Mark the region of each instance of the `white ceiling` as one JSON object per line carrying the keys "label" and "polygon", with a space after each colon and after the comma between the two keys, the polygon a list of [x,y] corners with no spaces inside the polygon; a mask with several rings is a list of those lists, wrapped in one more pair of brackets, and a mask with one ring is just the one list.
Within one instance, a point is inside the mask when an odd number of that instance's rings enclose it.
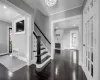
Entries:
{"label": "white ceiling", "polygon": [[72,28],[80,26],[78,25],[80,20],[79,19],[76,19],[72,20],[67,20],[55,23],[54,25],[55,29],[65,29]]}
{"label": "white ceiling", "polygon": [[[50,16],[48,15],[52,15],[59,12],[73,8],[80,6],[83,4],[83,0],[58,0],[57,4],[55,6],[51,7],[49,7],[46,5],[44,0],[22,0],[25,1],[28,5],[29,3],[29,6],[33,7],[31,8],[36,8],[40,11],[45,15]],[[12,19],[18,15],[20,14],[16,12],[6,5],[4,5],[4,4],[0,2],[0,20],[8,22],[12,22]],[[7,7],[4,7],[5,6]]]}
{"label": "white ceiling", "polygon": [[13,18],[19,15],[19,14],[6,5],[0,2],[0,20],[4,21],[9,22],[11,23]]}
{"label": "white ceiling", "polygon": [[29,6],[33,7],[31,8],[36,8],[42,12],[43,14],[48,15],[52,15],[59,12],[71,9],[82,5],[83,4],[83,0],[58,0],[56,5],[52,7],[48,7],[45,3],[45,0],[22,0],[25,1],[28,5],[29,3]]}

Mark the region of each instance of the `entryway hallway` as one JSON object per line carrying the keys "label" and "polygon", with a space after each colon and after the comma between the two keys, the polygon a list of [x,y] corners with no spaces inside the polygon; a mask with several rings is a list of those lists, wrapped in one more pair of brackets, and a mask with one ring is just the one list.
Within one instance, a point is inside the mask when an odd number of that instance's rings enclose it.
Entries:
{"label": "entryway hallway", "polygon": [[[12,20],[12,32],[13,36],[12,43],[12,52],[14,52],[13,56],[18,57],[18,59],[25,61],[27,63],[24,67],[13,73],[6,68],[2,65],[0,63],[0,80],[100,80],[100,0],[0,0],[1,2],[5,4],[1,7],[6,11],[10,7],[12,9],[12,8],[20,14],[22,14],[14,17],[15,19]],[[8,5],[9,7],[5,6],[6,5]],[[5,32],[2,30],[1,32]],[[2,50],[1,46],[0,49]]]}
{"label": "entryway hallway", "polygon": [[30,67],[26,66],[19,70],[13,73],[7,70],[4,66],[0,64],[0,80],[87,80],[85,75],[83,71],[82,72],[82,68],[78,65],[78,60],[77,60],[75,61],[77,62],[72,61],[75,60],[73,56],[73,54],[76,53],[76,57],[77,58],[75,59],[79,59],[77,57],[78,57],[78,53],[75,52],[78,52],[75,50],[67,50],[57,51],[56,49],[55,58],[55,59],[51,61],[52,62],[45,67],[47,68],[44,68],[41,72],[37,72],[36,69],[35,65],[31,65]]}

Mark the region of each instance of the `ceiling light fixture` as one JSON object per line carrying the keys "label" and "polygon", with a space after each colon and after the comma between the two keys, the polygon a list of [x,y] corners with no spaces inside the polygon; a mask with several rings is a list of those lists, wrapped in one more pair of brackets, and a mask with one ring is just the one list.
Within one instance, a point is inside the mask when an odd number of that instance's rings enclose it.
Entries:
{"label": "ceiling light fixture", "polygon": [[45,0],[46,5],[50,7],[54,6],[57,2],[57,0]]}

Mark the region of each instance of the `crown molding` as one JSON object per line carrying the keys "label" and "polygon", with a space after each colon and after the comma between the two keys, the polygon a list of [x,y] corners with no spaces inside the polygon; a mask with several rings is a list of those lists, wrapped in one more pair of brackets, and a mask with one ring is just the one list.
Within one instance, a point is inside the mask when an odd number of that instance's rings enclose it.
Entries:
{"label": "crown molding", "polygon": [[83,4],[69,9],[64,10],[54,13],[50,14],[50,16],[54,15],[65,12],[76,8],[81,7],[82,7]]}

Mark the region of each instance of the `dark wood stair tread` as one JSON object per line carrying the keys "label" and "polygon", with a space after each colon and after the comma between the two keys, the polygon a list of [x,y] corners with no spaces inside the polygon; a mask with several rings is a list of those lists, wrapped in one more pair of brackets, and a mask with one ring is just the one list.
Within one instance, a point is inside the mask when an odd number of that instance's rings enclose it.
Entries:
{"label": "dark wood stair tread", "polygon": [[46,51],[41,54],[34,57],[37,57],[42,56],[46,54],[47,53],[49,52]]}
{"label": "dark wood stair tread", "polygon": [[43,59],[42,60],[41,62],[43,63],[48,59],[51,57],[49,55],[47,56]]}
{"label": "dark wood stair tread", "polygon": [[46,48],[41,48],[41,50],[44,50]]}
{"label": "dark wood stair tread", "polygon": [[45,55],[45,54],[49,52],[46,51],[42,53],[41,56]]}
{"label": "dark wood stair tread", "polygon": [[36,52],[38,51],[34,51],[32,52]]}

